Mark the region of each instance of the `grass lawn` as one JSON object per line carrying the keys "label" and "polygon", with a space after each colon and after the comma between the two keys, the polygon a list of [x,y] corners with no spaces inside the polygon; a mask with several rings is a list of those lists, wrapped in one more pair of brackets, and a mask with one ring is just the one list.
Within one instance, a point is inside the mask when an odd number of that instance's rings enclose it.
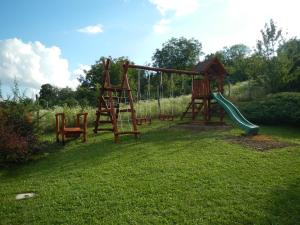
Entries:
{"label": "grass lawn", "polygon": [[[112,134],[93,135],[91,130],[86,144],[81,144],[79,140],[68,142],[64,147],[54,143],[43,156],[24,165],[4,169],[0,169],[0,224],[194,224],[300,224],[300,146],[294,146],[263,152],[258,152],[224,140],[225,134],[238,135],[241,131],[237,129],[229,131],[213,131],[199,132],[170,128],[170,122],[155,122],[152,126],[142,126],[143,136],[136,141],[130,136],[121,138],[122,144],[114,144]],[[285,127],[262,127],[261,133],[272,136],[276,139],[300,144],[300,129]],[[25,192],[34,192],[38,195],[33,198],[19,201],[15,200],[15,194]],[[46,137],[54,142],[54,135]]]}

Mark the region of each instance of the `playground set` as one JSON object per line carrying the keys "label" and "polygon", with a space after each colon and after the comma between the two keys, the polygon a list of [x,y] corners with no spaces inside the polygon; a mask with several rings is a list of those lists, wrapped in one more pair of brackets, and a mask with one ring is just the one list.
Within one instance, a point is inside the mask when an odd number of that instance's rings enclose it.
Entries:
{"label": "playground set", "polygon": [[[102,84],[100,90],[98,102],[98,108],[96,112],[96,119],[94,129],[94,133],[101,131],[108,131],[113,132],[115,142],[119,142],[120,135],[133,135],[137,138],[140,133],[138,130],[138,126],[146,123],[151,124],[152,120],[150,116],[138,117],[134,108],[134,103],[132,93],[128,79],[128,69],[134,69],[158,72],[161,74],[161,81],[158,89],[159,119],[163,121],[174,119],[174,115],[162,113],[160,105],[160,99],[162,95],[163,88],[162,83],[162,73],[170,74],[172,79],[173,74],[188,76],[192,76],[192,91],[191,100],[188,104],[185,111],[181,114],[181,121],[185,118],[190,118],[193,123],[204,125],[224,125],[225,110],[233,121],[237,123],[241,128],[245,130],[246,134],[257,134],[259,127],[253,124],[246,119],[234,105],[223,96],[224,88],[224,81],[227,74],[226,70],[216,57],[203,62],[199,62],[192,71],[186,70],[180,70],[163,68],[159,68],[130,64],[127,60],[123,65],[123,74],[120,85],[112,85],[110,81],[109,69],[110,63],[110,59],[102,60],[103,70]],[[119,128],[122,124],[122,113],[126,113],[130,115],[127,119],[133,129],[120,131]],[[138,90],[137,101],[140,97],[140,73],[138,73]],[[219,119],[218,121],[212,121],[212,114],[217,112]],[[150,84],[148,83],[147,95],[150,95]],[[111,124],[111,128],[103,127],[106,124]],[[202,114],[202,120],[198,119],[198,114]],[[101,119],[104,115],[107,119]],[[150,83],[150,76],[148,80]]]}
{"label": "playground set", "polygon": [[[171,87],[174,87],[173,78],[173,74],[185,76],[190,76],[192,81],[191,88],[191,99],[181,116],[180,119],[189,118],[193,123],[205,126],[214,125],[224,125],[225,110],[230,118],[246,132],[244,133],[254,135],[258,133],[259,127],[248,121],[232,103],[223,96],[225,78],[228,74],[223,66],[216,57],[208,60],[198,63],[193,70],[182,70],[162,68],[158,68],[131,64],[127,60],[123,65],[123,73],[120,85],[112,85],[110,79],[109,68],[111,63],[109,59],[103,59],[102,62],[103,67],[102,82],[99,93],[98,104],[93,130],[95,134],[101,131],[106,131],[113,132],[115,142],[120,142],[120,135],[132,135],[136,138],[141,134],[138,130],[138,125],[147,124],[151,124],[152,120],[151,115],[141,116],[137,116],[131,88],[129,84],[128,75],[129,69],[138,69],[137,103],[141,99],[140,74],[140,70],[160,73],[160,82],[157,88],[157,96],[159,113],[158,119],[162,121],[174,121],[173,107],[171,114],[163,111],[161,105],[161,100],[163,97],[163,74],[168,74],[171,81]],[[58,142],[60,134],[64,143],[65,137],[76,137],[83,133],[83,141],[86,141],[87,119],[87,114],[81,114],[77,115],[77,127],[66,128],[64,114],[61,113],[56,115],[56,135]],[[150,98],[150,75],[148,75],[147,97]],[[126,122],[130,128],[124,129],[123,122]],[[83,116],[83,126],[80,126],[80,117]],[[173,98],[173,88],[171,88],[170,97]],[[213,120],[212,117],[217,115],[218,120]],[[202,119],[199,119],[199,115],[202,115]]]}

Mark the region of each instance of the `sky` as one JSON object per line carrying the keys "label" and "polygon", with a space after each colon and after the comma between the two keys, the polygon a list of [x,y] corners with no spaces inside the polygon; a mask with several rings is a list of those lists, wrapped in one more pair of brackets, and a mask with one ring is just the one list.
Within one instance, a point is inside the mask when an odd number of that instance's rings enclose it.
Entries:
{"label": "sky", "polygon": [[137,64],[150,63],[155,50],[172,37],[177,37],[195,38],[202,43],[204,53],[209,54],[228,46],[241,43],[253,48],[260,37],[260,31],[272,17],[278,27],[282,28],[286,37],[300,37],[299,14],[300,0],[141,0],[53,0],[49,1],[33,0],[0,0],[0,77],[2,93],[4,97],[10,94],[14,79],[18,81],[21,89],[29,97],[38,92],[42,84],[49,83],[58,87],[68,86],[75,89],[78,84],[78,77],[102,56],[108,56],[117,57],[126,56]]}

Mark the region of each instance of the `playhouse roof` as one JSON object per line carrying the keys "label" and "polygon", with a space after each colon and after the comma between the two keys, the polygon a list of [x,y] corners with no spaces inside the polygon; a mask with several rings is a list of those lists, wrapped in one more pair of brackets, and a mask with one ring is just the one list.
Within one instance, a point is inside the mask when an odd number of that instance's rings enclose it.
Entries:
{"label": "playhouse roof", "polygon": [[228,74],[221,62],[215,57],[215,58],[210,59],[200,62],[195,66],[194,70],[199,72],[202,74],[206,74],[214,76],[224,76]]}

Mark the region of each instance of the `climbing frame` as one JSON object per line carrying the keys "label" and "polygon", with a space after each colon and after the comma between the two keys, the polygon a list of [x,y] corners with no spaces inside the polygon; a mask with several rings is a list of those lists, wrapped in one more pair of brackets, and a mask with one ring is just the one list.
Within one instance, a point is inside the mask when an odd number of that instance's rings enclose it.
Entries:
{"label": "climbing frame", "polygon": [[[100,91],[98,102],[98,108],[96,112],[96,119],[94,129],[94,133],[97,133],[99,131],[109,131],[114,133],[114,138],[115,142],[119,142],[119,135],[134,135],[136,139],[140,133],[137,129],[136,116],[134,108],[132,95],[130,87],[128,80],[128,63],[124,63],[123,67],[124,73],[122,79],[121,85],[117,86],[111,85],[110,80],[109,70],[110,60],[109,59],[105,60],[102,60],[103,67],[102,84]],[[118,124],[119,118],[122,125],[121,113],[130,113],[131,117],[128,121],[131,125],[132,129],[123,131],[119,129]],[[111,124],[111,128],[103,127],[106,124]],[[102,117],[106,117],[106,120],[103,120]],[[121,108],[121,105],[127,108]]]}

